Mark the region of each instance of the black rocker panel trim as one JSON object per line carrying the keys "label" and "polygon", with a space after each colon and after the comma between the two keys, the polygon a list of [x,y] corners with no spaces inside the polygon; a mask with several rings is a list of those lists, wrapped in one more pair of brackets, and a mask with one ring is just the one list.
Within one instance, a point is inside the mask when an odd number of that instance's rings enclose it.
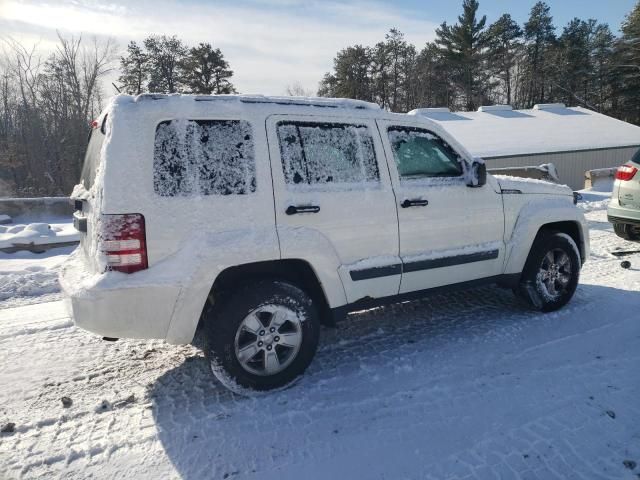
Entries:
{"label": "black rocker panel trim", "polygon": [[484,261],[498,258],[499,254],[499,249],[492,250],[460,255],[437,258],[404,263],[399,263],[390,265],[350,271],[350,276],[353,281],[358,281],[389,276],[432,269]]}
{"label": "black rocker panel trim", "polygon": [[492,250],[454,256],[442,257],[433,259],[404,263],[403,268],[403,273],[413,272],[437,268],[459,265],[494,259],[498,258],[499,254],[499,249]]}
{"label": "black rocker panel trim", "polygon": [[446,293],[493,284],[497,284],[504,288],[513,288],[517,286],[520,280],[521,273],[514,274],[505,274],[468,281],[445,285],[417,291],[403,293],[380,298],[365,297],[352,303],[337,307],[331,308],[332,319],[336,322],[344,319],[348,313],[360,310],[425,298],[433,294]]}
{"label": "black rocker panel trim", "polygon": [[350,271],[350,276],[353,281],[357,281],[390,276],[394,275],[398,275],[402,273],[402,264],[399,263],[390,265]]}

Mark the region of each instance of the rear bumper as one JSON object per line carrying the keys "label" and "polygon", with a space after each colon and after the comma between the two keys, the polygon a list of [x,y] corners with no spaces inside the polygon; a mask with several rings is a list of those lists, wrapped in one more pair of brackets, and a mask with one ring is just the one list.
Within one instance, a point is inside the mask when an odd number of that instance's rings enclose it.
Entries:
{"label": "rear bumper", "polygon": [[181,288],[177,285],[150,282],[151,277],[143,272],[130,275],[117,272],[108,272],[99,274],[90,272],[83,261],[83,253],[76,251],[64,265],[59,280],[66,297],[66,304],[75,324],[81,328],[102,336],[118,338],[165,339],[171,320],[175,304]]}
{"label": "rear bumper", "polygon": [[611,203],[608,207],[607,212],[607,216],[609,223],[640,224],[640,209],[635,209],[618,206],[620,205]]}

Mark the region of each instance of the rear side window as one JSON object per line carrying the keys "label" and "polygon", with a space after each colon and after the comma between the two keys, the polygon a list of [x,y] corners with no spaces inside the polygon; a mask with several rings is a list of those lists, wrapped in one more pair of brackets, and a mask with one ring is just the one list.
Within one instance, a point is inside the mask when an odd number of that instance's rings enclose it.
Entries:
{"label": "rear side window", "polygon": [[426,130],[407,127],[390,127],[388,133],[399,175],[401,179],[408,179],[438,177],[456,177],[461,176],[463,172],[461,158],[449,145],[436,135]]}
{"label": "rear side window", "polygon": [[243,195],[256,191],[256,176],[253,139],[251,126],[247,121],[225,120],[173,120],[159,123],[156,130],[154,153],[154,191],[161,196],[232,195]]}
{"label": "rear side window", "polygon": [[89,141],[81,173],[81,177],[80,181],[86,190],[89,190],[94,183],[97,171],[100,164],[102,146],[105,138],[104,132],[100,129],[93,128],[90,133]]}
{"label": "rear side window", "polygon": [[277,127],[277,131],[286,184],[292,185],[363,184],[379,182],[379,174],[372,137],[367,126],[344,124],[301,122],[280,122]]}

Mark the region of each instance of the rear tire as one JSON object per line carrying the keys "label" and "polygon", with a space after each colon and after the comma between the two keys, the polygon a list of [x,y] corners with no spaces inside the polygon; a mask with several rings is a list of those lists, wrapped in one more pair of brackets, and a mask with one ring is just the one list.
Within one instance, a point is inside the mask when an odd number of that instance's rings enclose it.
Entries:
{"label": "rear tire", "polygon": [[621,238],[632,241],[636,241],[640,240],[640,226],[630,225],[632,224],[617,223],[613,223],[614,232]]}
{"label": "rear tire", "polygon": [[253,391],[265,391],[284,388],[292,384],[302,375],[313,359],[318,345],[320,328],[318,314],[309,296],[295,285],[280,280],[263,280],[238,289],[223,301],[209,313],[205,326],[206,351],[214,374],[223,385],[236,393],[248,395]]}
{"label": "rear tire", "polygon": [[519,285],[513,292],[530,307],[541,312],[549,312],[557,310],[564,306],[572,297],[578,285],[581,263],[579,251],[575,243],[571,237],[562,233],[547,231],[542,231],[537,235],[524,267]]}

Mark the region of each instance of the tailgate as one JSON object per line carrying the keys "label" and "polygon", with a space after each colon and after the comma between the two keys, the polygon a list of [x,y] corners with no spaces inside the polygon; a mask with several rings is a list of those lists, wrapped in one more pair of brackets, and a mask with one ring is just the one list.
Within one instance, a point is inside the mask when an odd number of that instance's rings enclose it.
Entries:
{"label": "tailgate", "polygon": [[640,209],[640,165],[633,162],[627,165],[633,166],[638,169],[634,176],[629,180],[617,180],[618,188],[618,200],[621,207]]}

